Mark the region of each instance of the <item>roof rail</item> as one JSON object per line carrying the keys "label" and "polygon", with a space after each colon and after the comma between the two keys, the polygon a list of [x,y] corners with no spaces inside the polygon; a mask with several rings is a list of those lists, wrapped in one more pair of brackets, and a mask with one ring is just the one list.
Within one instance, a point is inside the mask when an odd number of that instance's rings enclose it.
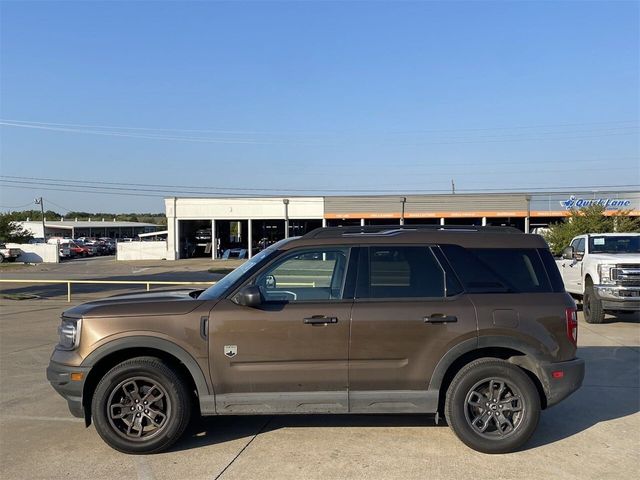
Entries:
{"label": "roof rail", "polygon": [[327,238],[344,236],[363,235],[394,235],[406,232],[429,231],[475,232],[499,233],[516,234],[524,233],[514,227],[492,226],[456,225],[399,225],[383,225],[332,227],[324,227],[315,229],[305,234],[302,238]]}

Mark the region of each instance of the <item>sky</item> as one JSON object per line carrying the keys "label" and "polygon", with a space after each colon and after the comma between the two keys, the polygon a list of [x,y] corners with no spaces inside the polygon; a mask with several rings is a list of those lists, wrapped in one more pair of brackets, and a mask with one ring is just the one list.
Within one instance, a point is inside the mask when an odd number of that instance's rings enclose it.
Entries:
{"label": "sky", "polygon": [[33,197],[45,197],[45,207],[59,211],[164,212],[164,196],[307,194],[449,192],[454,179],[456,191],[573,189],[625,185],[640,190],[640,7],[638,2],[505,2],[360,2],[301,1],[297,2],[190,2],[2,1],[0,5],[0,210],[34,208]]}

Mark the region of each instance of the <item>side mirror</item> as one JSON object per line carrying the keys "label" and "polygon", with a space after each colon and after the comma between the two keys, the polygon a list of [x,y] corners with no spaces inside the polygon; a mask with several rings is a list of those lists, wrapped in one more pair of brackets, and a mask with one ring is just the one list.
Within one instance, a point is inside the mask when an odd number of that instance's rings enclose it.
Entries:
{"label": "side mirror", "polygon": [[260,306],[263,302],[262,295],[260,290],[258,286],[254,285],[248,285],[241,289],[235,297],[234,302],[240,305],[254,308]]}
{"label": "side mirror", "polygon": [[562,257],[564,259],[570,260],[574,259],[574,250],[573,246],[568,246],[563,250]]}

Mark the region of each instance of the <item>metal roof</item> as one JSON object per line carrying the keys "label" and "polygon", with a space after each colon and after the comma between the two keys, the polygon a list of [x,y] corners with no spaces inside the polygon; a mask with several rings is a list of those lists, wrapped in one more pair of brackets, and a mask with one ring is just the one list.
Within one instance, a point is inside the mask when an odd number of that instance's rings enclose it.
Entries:
{"label": "metal roof", "polygon": [[[122,228],[143,227],[163,228],[163,226],[151,223],[124,221],[92,221],[87,221],[81,220],[77,221],[73,220],[53,221],[45,220],[45,227],[67,229],[76,228]],[[21,225],[42,225],[42,221],[20,221]]]}

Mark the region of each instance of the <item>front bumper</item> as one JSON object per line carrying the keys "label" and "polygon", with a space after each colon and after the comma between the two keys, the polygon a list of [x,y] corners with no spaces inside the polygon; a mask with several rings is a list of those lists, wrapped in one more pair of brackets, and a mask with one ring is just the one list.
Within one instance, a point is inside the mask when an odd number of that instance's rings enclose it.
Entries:
{"label": "front bumper", "polygon": [[547,407],[551,407],[566,398],[578,389],[582,384],[585,373],[585,362],[581,359],[577,358],[569,361],[554,363],[545,363],[541,365],[541,380],[547,399]]}
{"label": "front bumper", "polygon": [[604,310],[640,311],[640,287],[628,287],[612,285],[594,285],[595,296],[601,301]]}
{"label": "front bumper", "polygon": [[[62,397],[66,399],[71,413],[75,416],[81,418],[85,417],[82,399],[84,384],[91,367],[86,367],[70,366],[50,360],[47,370],[47,378],[53,387]],[[71,373],[82,373],[82,380],[71,380]]]}

